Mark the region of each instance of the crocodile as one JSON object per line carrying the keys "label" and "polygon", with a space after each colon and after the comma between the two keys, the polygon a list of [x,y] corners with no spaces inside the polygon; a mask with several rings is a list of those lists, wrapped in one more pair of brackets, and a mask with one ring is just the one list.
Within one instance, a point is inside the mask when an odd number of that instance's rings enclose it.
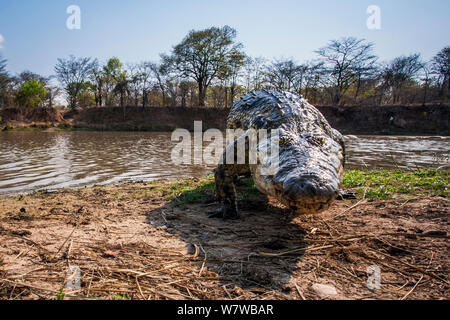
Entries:
{"label": "crocodile", "polygon": [[[291,92],[275,90],[262,90],[247,94],[234,104],[227,120],[227,129],[241,130],[242,134],[226,147],[218,166],[214,171],[217,197],[223,205],[220,209],[209,213],[210,217],[218,217],[226,219],[239,219],[236,186],[238,176],[252,176],[258,190],[266,195],[274,197],[286,206],[299,214],[316,214],[328,209],[339,194],[345,163],[345,143],[342,134],[331,127],[323,115],[302,96]],[[256,163],[249,163],[249,131],[268,130],[267,139],[256,146],[258,152],[277,140],[279,162],[275,168],[270,160],[270,153],[266,152]],[[242,141],[245,141],[245,162],[236,162],[236,154]],[[275,135],[271,132],[277,132],[278,140],[272,139]],[[234,161],[229,162],[230,154]]]}

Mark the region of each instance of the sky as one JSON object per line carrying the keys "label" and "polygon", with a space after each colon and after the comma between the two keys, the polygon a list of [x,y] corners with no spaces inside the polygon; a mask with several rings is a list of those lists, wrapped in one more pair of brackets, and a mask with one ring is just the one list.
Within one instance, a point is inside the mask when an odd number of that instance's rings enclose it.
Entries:
{"label": "sky", "polygon": [[[444,47],[450,45],[450,0],[369,0],[318,0],[314,1],[290,0],[93,0],[0,0],[0,54],[8,60],[8,70],[13,74],[28,70],[47,76],[52,75],[57,58],[65,58],[72,54],[76,56],[94,57],[102,61],[114,56],[126,63],[158,60],[161,53],[169,53],[172,47],[181,41],[190,30],[199,30],[214,26],[230,25],[238,31],[237,40],[243,43],[246,53],[255,57],[263,56],[270,59],[293,58],[298,62],[304,62],[317,57],[314,51],[326,45],[330,40],[348,36],[363,38],[375,43],[375,52],[383,62],[398,56],[420,52],[425,60],[429,60]],[[67,8],[73,4],[80,8],[80,29],[68,29],[66,23],[71,14],[67,14]],[[366,12],[369,5],[376,5],[380,11],[380,29],[368,29],[367,22],[371,15]]]}

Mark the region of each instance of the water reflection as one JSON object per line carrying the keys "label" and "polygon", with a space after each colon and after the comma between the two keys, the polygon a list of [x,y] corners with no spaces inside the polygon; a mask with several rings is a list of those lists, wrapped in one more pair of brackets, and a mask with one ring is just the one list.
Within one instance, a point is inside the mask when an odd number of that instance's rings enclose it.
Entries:
{"label": "water reflection", "polygon": [[[26,132],[0,133],[0,195],[33,191],[39,189],[47,189],[73,187],[79,187],[96,184],[107,184],[120,182],[172,178],[197,177],[204,176],[211,172],[214,166],[188,165],[174,165],[171,161],[171,152],[175,144],[170,141],[171,133],[84,132],[30,133]],[[347,168],[403,168],[410,169],[436,167],[447,165],[450,146],[450,139],[446,137],[387,137],[347,136]]]}

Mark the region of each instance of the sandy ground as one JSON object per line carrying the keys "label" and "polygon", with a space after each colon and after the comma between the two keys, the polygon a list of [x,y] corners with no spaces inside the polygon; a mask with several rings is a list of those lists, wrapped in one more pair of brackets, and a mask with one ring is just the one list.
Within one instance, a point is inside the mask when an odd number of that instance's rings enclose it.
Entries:
{"label": "sandy ground", "polygon": [[[329,211],[316,216],[296,216],[271,199],[268,203],[263,195],[256,195],[242,203],[241,220],[225,221],[207,218],[206,212],[216,209],[219,205],[210,198],[194,204],[181,204],[175,200],[168,200],[167,181],[99,187],[77,190],[63,190],[51,193],[44,192],[0,199],[0,299],[56,299],[63,292],[66,299],[80,298],[93,299],[309,299],[449,299],[449,253],[448,248],[449,210],[448,199],[440,197],[418,197],[407,200],[401,197],[391,200],[337,201]],[[79,267],[81,271],[81,288],[76,290],[66,286],[71,280],[67,273],[69,265]],[[370,265],[379,267],[381,286],[369,291],[367,282],[377,285],[376,277],[367,272]],[[317,289],[317,284],[329,285],[336,289],[336,294],[330,294]]]}

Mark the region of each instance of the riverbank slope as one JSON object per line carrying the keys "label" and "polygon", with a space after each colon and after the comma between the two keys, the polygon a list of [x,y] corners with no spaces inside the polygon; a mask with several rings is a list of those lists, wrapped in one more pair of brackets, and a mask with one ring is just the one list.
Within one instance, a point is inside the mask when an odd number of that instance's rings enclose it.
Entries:
{"label": "riverbank slope", "polygon": [[[102,108],[89,108],[81,110],[65,112],[52,109],[35,109],[26,113],[13,108],[0,110],[0,130],[84,130],[107,131],[171,131],[177,128],[193,130],[194,121],[202,121],[204,130],[212,128],[224,129],[230,109],[222,108],[200,108],[158,107],[145,108],[139,107],[106,107]],[[450,135],[450,105],[429,105],[427,106],[398,106],[344,107],[322,106],[318,107],[333,127],[348,135],[435,135],[446,136]]]}
{"label": "riverbank slope", "polygon": [[[281,299],[449,299],[448,214],[449,210],[448,195],[449,171],[424,170],[414,172],[392,171],[348,171],[343,179],[346,191],[359,192],[356,200],[337,201],[326,213],[314,216],[296,216],[273,199],[267,199],[256,190],[251,180],[244,181],[239,189],[241,220],[225,221],[207,218],[206,213],[219,207],[214,198],[214,184],[211,178],[152,182],[38,193],[0,199],[0,299],[69,299],[73,298],[96,299],[235,299],[244,300]],[[65,287],[68,265],[80,267],[81,273],[81,289],[73,290]],[[330,286],[336,290],[335,294],[327,294],[320,285]],[[380,279],[372,277],[374,270],[379,273]],[[367,288],[368,278],[375,287]]]}

